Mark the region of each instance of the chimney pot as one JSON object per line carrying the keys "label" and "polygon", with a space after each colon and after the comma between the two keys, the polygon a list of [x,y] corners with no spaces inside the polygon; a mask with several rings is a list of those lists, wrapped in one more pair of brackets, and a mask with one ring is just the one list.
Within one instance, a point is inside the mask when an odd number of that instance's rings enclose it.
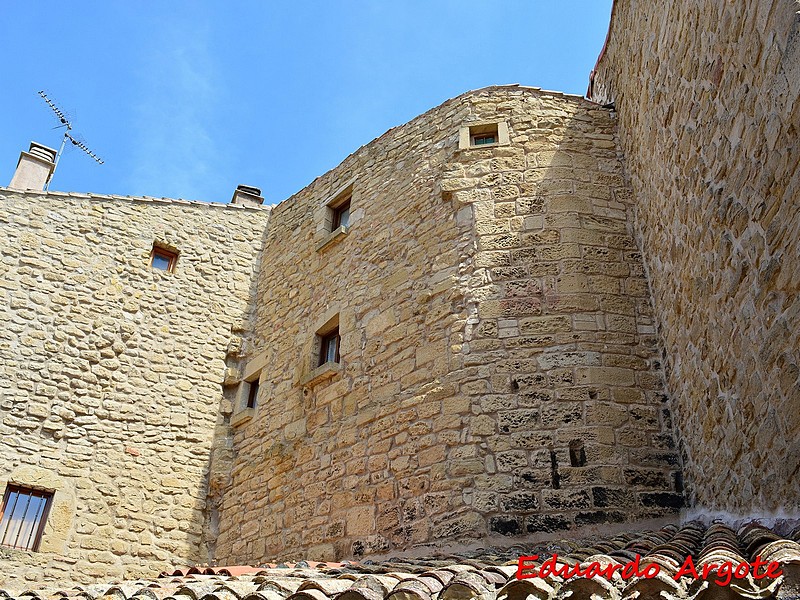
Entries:
{"label": "chimney pot", "polygon": [[231,200],[231,204],[250,206],[257,206],[263,204],[264,199],[261,195],[261,190],[255,187],[244,185],[238,185]]}
{"label": "chimney pot", "polygon": [[28,152],[21,152],[16,170],[9,185],[12,188],[26,190],[44,190],[54,171],[57,151],[41,144],[32,141]]}

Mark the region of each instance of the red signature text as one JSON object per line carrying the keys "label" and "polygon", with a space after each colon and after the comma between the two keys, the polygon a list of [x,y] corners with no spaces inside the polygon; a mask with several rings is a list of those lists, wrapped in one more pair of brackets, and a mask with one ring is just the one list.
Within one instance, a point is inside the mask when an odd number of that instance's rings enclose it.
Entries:
{"label": "red signature text", "polygon": [[[566,579],[574,577],[584,577],[589,578],[600,576],[610,580],[617,571],[623,580],[633,578],[655,578],[661,571],[660,565],[653,563],[641,564],[641,556],[637,554],[635,560],[620,564],[607,563],[603,565],[597,562],[568,564],[559,560],[556,553],[539,564],[539,555],[523,556],[519,558],[516,576],[519,579],[556,576]],[[773,579],[783,574],[778,562],[762,561],[760,555],[752,563],[746,562],[734,563],[729,561],[703,564],[699,571],[692,558],[688,556],[673,577],[676,582],[682,577],[689,577],[706,580],[712,578],[719,586],[726,586],[734,579],[744,579],[751,575],[756,580],[767,578]]]}

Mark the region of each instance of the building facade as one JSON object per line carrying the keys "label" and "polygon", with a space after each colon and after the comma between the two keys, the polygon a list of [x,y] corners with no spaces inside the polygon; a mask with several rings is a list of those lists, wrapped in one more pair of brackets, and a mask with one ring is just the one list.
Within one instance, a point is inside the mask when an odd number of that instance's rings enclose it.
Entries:
{"label": "building facade", "polygon": [[231,205],[42,192],[51,171],[47,149],[24,153],[13,188],[0,188],[0,329],[2,425],[0,479],[7,489],[1,543],[23,548],[0,550],[0,581],[135,578],[189,563],[255,564],[279,558],[336,559],[400,552],[422,546],[499,542],[679,518],[679,510],[737,518],[798,516],[799,425],[797,152],[800,26],[794,1],[748,2],[744,11],[721,2],[675,3],[661,7],[617,0],[606,45],[585,98],[518,86],[493,86],[454,98],[367,144],[303,190],[272,208],[261,207],[258,189],[239,187]]}

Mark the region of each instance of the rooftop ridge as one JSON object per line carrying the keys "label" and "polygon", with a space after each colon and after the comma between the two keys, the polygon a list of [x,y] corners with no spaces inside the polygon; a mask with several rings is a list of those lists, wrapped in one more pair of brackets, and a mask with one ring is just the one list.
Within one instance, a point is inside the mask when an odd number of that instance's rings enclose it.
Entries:
{"label": "rooftop ridge", "polygon": [[473,93],[491,90],[512,89],[512,88],[537,92],[545,95],[561,97],[584,102],[589,104],[596,105],[597,103],[580,94],[573,94],[556,90],[549,90],[536,86],[529,86],[516,83],[510,84],[495,84],[471,90],[451,99],[456,99]]}
{"label": "rooftop ridge", "polygon": [[93,193],[89,192],[69,192],[34,190],[23,190],[0,186],[0,194],[8,194],[28,196],[43,196],[99,200],[106,200],[142,202],[162,204],[173,204],[237,210],[262,211],[270,212],[272,205],[261,205],[257,206],[195,200],[177,199],[163,197],[159,198],[148,196],[137,196]]}

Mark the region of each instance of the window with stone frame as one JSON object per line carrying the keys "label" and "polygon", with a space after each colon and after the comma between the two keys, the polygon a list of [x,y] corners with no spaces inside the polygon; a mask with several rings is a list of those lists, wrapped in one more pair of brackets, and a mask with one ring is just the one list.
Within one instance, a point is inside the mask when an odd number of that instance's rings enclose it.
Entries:
{"label": "window with stone frame", "polygon": [[168,272],[174,272],[178,257],[178,252],[164,247],[154,243],[150,257],[150,264],[151,268]]}
{"label": "window with stone frame", "polygon": [[499,138],[497,128],[497,124],[493,124],[488,126],[471,128],[470,135],[470,144],[473,146],[481,146],[485,145],[496,144]]}
{"label": "window with stone frame", "polygon": [[334,329],[320,336],[320,351],[318,367],[330,362],[339,363],[340,359],[339,346],[340,348],[340,338],[338,324]]}
{"label": "window with stone frame", "polygon": [[326,198],[320,200],[314,214],[315,226],[314,238],[317,252],[322,252],[347,238],[351,227],[355,226],[362,212],[358,207],[359,199],[359,192],[356,186],[356,178],[354,177],[336,187]]}
{"label": "window with stone frame", "polygon": [[462,126],[459,131],[459,150],[486,148],[505,145],[510,143],[508,122],[501,120],[497,121],[490,121],[467,124]]}
{"label": "window with stone frame", "polygon": [[332,226],[332,230],[335,230],[341,227],[346,227],[349,225],[350,209],[351,200],[349,196],[345,201],[333,208]]}
{"label": "window with stone frame", "polygon": [[256,408],[259,388],[259,376],[257,376],[250,381],[244,382],[247,387],[246,394],[247,392],[244,408],[248,409],[252,409]]}
{"label": "window with stone frame", "polygon": [[0,546],[16,549],[34,551],[38,550],[52,501],[53,493],[12,484],[8,484],[3,498],[2,513],[0,520]]}
{"label": "window with stone frame", "polygon": [[352,196],[352,184],[336,195],[327,205],[329,213],[330,225],[329,232],[335,232],[341,229],[345,232],[350,223],[350,215]]}

